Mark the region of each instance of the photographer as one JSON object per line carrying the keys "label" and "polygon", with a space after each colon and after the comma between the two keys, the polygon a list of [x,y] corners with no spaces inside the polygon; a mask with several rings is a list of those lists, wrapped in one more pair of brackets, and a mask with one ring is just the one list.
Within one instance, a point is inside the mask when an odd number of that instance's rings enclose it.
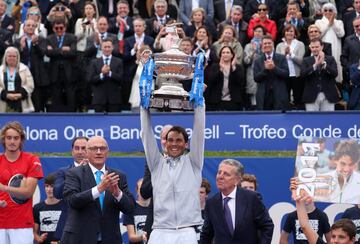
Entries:
{"label": "photographer", "polygon": [[175,39],[177,39],[177,34],[180,39],[181,39],[186,36],[185,35],[184,31],[181,26],[182,25],[176,25],[176,21],[172,20],[168,21],[167,26],[163,26],[160,31],[156,38],[153,46],[155,50],[159,52],[166,51],[170,49]]}
{"label": "photographer", "polygon": [[75,25],[75,35],[77,38],[77,47],[76,45],[77,53],[77,58],[76,65],[78,70],[76,79],[78,84],[77,87],[77,91],[79,95],[77,97],[77,108],[81,111],[85,110],[90,103],[90,90],[86,81],[86,80],[82,78],[87,76],[86,68],[90,62],[90,58],[84,57],[87,43],[87,38],[91,37],[97,32],[96,5],[91,2],[86,2],[83,9],[84,15],[82,18],[78,18]]}
{"label": "photographer", "polygon": [[68,32],[73,33],[74,23],[73,24],[74,21],[72,17],[72,13],[70,9],[61,2],[60,2],[51,8],[51,9],[47,17],[45,23],[45,25],[46,29],[50,32],[47,34],[52,34],[52,26],[55,19],[64,18],[65,20],[65,22]]}

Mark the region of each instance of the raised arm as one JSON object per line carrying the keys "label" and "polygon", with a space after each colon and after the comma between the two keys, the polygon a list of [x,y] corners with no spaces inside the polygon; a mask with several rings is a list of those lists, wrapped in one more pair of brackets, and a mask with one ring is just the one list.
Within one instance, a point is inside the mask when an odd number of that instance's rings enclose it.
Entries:
{"label": "raised arm", "polygon": [[203,165],[204,157],[204,148],[205,140],[204,136],[205,124],[205,105],[201,106],[199,106],[195,109],[193,130],[190,143],[190,154],[189,154],[192,165],[201,169],[202,169]]}
{"label": "raised arm", "polygon": [[309,221],[305,206],[305,200],[310,197],[308,196],[303,197],[301,196],[297,196],[295,197],[296,203],[296,207],[298,218],[300,225],[301,228],[307,239],[310,244],[314,244],[318,242],[317,241],[319,237],[317,233],[312,228],[309,222]]}
{"label": "raised arm", "polygon": [[140,109],[141,131],[141,136],[145,153],[148,166],[151,172],[158,165],[160,161],[162,156],[159,150],[154,134],[151,123],[150,111],[142,108]]}

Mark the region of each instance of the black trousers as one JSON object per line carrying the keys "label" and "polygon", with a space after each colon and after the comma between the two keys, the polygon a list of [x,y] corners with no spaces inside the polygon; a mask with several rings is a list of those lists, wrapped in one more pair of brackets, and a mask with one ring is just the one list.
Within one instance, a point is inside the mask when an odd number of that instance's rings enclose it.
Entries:
{"label": "black trousers", "polygon": [[76,91],[76,85],[73,81],[68,79],[65,75],[65,70],[59,67],[58,76],[56,80],[57,81],[52,84],[52,89],[51,99],[52,103],[51,108],[51,112],[75,112],[76,108],[76,101],[75,97]]}
{"label": "black trousers", "polygon": [[304,109],[304,105],[302,101],[302,97],[304,88],[304,82],[301,78],[297,77],[289,77],[287,80],[287,89],[289,97],[290,98],[291,93],[291,89],[293,92],[294,104],[296,109]]}
{"label": "black trousers", "polygon": [[99,113],[106,112],[121,112],[121,104],[94,104],[93,107],[96,113],[97,112],[101,112]]}

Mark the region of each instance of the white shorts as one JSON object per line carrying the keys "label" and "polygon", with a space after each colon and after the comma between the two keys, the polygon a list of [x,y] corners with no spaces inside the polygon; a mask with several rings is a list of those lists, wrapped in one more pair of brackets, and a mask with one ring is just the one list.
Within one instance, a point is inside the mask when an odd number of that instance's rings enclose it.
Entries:
{"label": "white shorts", "polygon": [[34,242],[33,228],[20,228],[18,229],[0,229],[0,243],[3,244],[33,244]]}
{"label": "white shorts", "polygon": [[187,227],[189,228],[184,228],[175,230],[169,229],[154,229],[151,233],[150,238],[148,242],[148,244],[160,244],[158,243],[165,244],[198,244],[195,229],[192,227]]}

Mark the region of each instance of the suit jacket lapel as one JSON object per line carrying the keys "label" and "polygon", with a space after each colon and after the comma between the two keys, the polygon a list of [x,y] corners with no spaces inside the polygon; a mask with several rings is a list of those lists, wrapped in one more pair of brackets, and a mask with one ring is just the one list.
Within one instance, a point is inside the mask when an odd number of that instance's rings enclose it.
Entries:
{"label": "suit jacket lapel", "polygon": [[359,39],[356,35],[357,34],[354,34],[353,39],[356,44],[360,44],[360,40]]}
{"label": "suit jacket lapel", "polygon": [[[95,177],[89,165],[85,165],[84,168],[85,173],[84,174],[84,182],[87,182],[87,184],[86,188],[90,189],[95,186],[97,185],[95,179]],[[99,200],[99,197],[96,201],[96,204],[99,211],[101,212],[101,208]]]}
{"label": "suit jacket lapel", "polygon": [[88,186],[90,188],[94,187],[95,185],[96,187],[96,183],[94,175],[92,172],[92,171],[89,165],[85,165],[84,167],[83,165],[85,173],[84,176],[84,180],[86,181],[83,181],[88,183],[87,187]]}
{"label": "suit jacket lapel", "polygon": [[239,188],[237,188],[236,195],[235,213],[235,223],[234,234],[240,227],[243,219],[244,213],[244,212],[246,209],[246,205],[245,198],[241,196],[241,193]]}

